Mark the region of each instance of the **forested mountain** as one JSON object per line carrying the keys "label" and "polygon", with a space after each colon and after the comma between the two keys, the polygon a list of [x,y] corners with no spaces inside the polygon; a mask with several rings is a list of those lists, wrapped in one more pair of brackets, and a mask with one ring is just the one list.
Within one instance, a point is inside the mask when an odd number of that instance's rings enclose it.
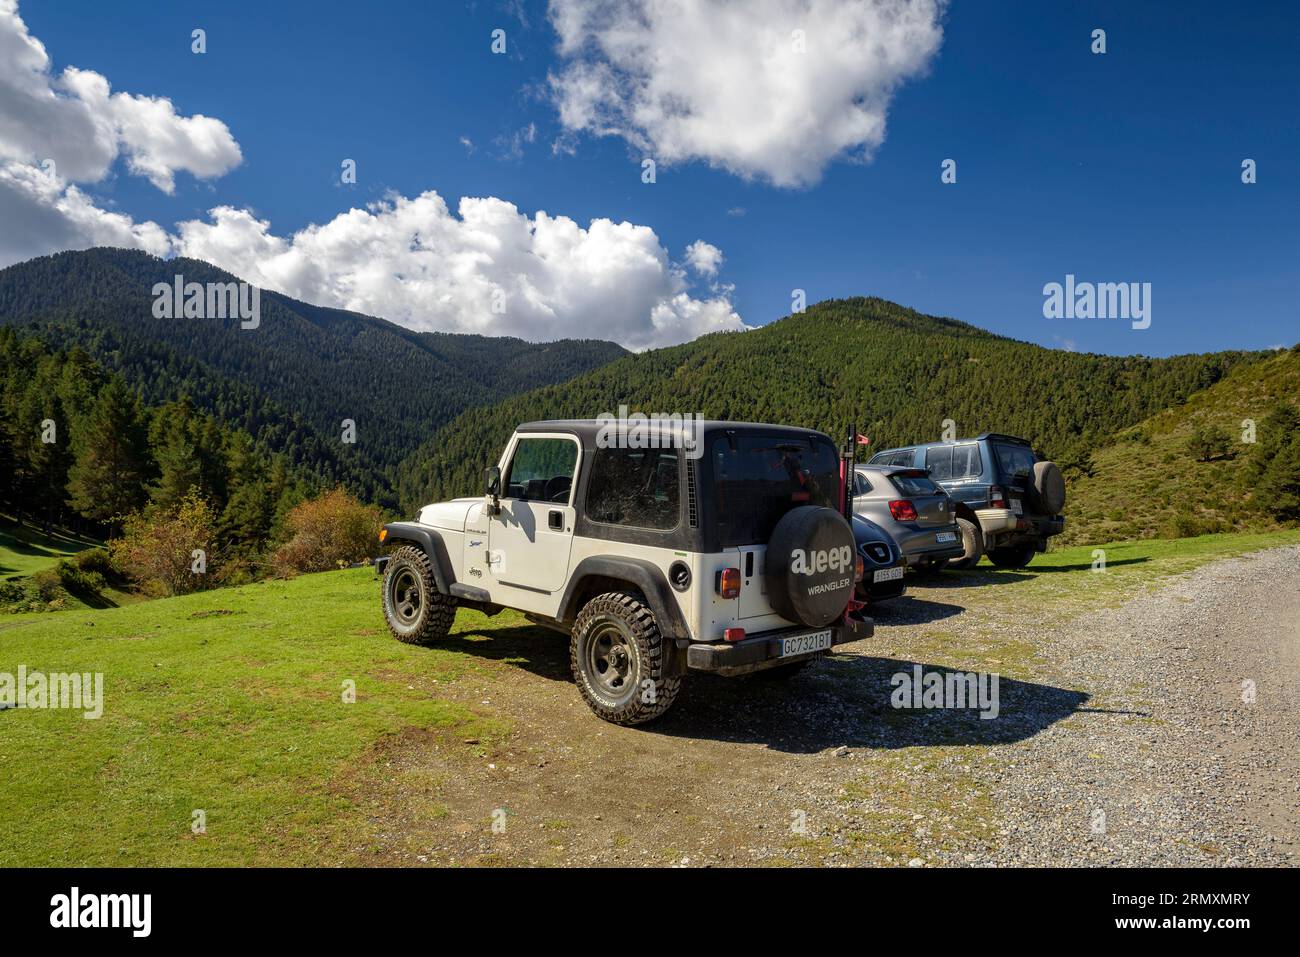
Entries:
{"label": "forested mountain", "polygon": [[[46,256],[0,270],[0,325],[18,325],[56,350],[78,346],[107,370],[116,372],[152,406],[185,397],[227,426],[248,432],[268,452],[284,454],[290,464],[330,481],[340,481],[373,502],[392,504],[392,475],[397,464],[443,424],[470,407],[490,404],[521,391],[565,380],[627,354],[618,344],[595,340],[568,340],[540,345],[513,338],[414,332],[378,318],[306,304],[274,293],[262,292],[258,328],[242,329],[238,319],[155,318],[153,286],[182,274],[186,283],[229,283],[238,278],[196,259],[163,260],[138,251],[102,248]],[[355,422],[355,444],[343,442],[343,420]]]}
{"label": "forested mountain", "polygon": [[515,423],[538,419],[616,414],[620,403],[645,413],[700,413],[708,417],[793,424],[823,429],[838,438],[851,422],[871,437],[873,449],[941,437],[947,419],[961,436],[994,430],[1022,435],[1069,469],[1085,468],[1090,451],[1116,432],[1217,382],[1237,364],[1259,361],[1265,353],[1227,352],[1160,359],[1077,354],[1006,339],[954,320],[928,316],[877,298],[855,298],[818,303],[805,312],[744,333],[717,333],[680,346],[628,356],[559,386],[539,389],[454,419],[401,466],[400,491],[404,509],[455,494],[478,493],[482,467],[494,463]]}
{"label": "forested mountain", "polygon": [[1085,471],[1070,482],[1069,519],[1062,543],[1092,543],[1157,536],[1176,537],[1214,532],[1264,529],[1276,523],[1300,520],[1300,350],[1299,346],[1235,368],[1221,382],[1118,433],[1093,453]]}
{"label": "forested mountain", "polygon": [[270,456],[258,449],[249,433],[223,425],[185,399],[148,407],[119,375],[107,373],[78,346],[65,352],[50,350],[40,341],[0,327],[0,511],[35,526],[68,527],[101,535],[117,529],[125,517],[147,505],[160,510],[172,509],[193,493],[206,500],[216,520],[215,539],[224,560],[246,558],[264,549],[287,510],[315,491],[316,484],[280,456]]}

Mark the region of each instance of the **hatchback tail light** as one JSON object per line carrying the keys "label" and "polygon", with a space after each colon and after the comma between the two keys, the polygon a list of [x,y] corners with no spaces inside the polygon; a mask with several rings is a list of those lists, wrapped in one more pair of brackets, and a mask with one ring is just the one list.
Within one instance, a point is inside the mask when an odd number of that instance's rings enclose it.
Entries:
{"label": "hatchback tail light", "polygon": [[741,574],[739,568],[725,568],[718,572],[716,590],[723,599],[734,599],[739,597],[741,586]]}
{"label": "hatchback tail light", "polygon": [[914,504],[909,500],[897,500],[888,502],[888,506],[894,519],[898,521],[916,521],[918,516]]}

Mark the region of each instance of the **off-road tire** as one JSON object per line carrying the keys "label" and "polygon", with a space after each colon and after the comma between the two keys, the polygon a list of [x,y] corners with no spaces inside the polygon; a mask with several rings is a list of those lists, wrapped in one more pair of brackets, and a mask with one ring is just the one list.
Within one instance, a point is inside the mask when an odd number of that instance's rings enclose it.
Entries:
{"label": "off-road tire", "polygon": [[410,644],[429,646],[446,637],[454,621],[457,605],[456,598],[439,593],[430,559],[421,548],[408,545],[397,548],[386,565],[382,585],[382,601],[385,620],[391,633],[397,640]]}
{"label": "off-road tire", "polygon": [[[653,614],[638,595],[621,592],[600,594],[586,603],[576,618],[570,640],[571,670],[579,691],[592,711],[603,720],[625,726],[644,723],[660,717],[671,707],[681,687],[681,678],[665,675],[666,656],[665,641]],[[619,663],[626,665],[626,672],[620,671]]]}
{"label": "off-road tire", "polygon": [[948,560],[946,567],[955,570],[969,570],[976,567],[984,553],[984,541],[981,527],[978,522],[959,517],[956,520],[965,551],[961,558]]}
{"label": "off-road tire", "polygon": [[1066,493],[1064,480],[1058,465],[1049,461],[1039,461],[1034,464],[1031,485],[1033,502],[1040,512],[1049,515],[1059,515],[1064,508]]}
{"label": "off-road tire", "polygon": [[1036,547],[1031,543],[1027,544],[995,548],[988,552],[988,556],[995,566],[1003,568],[1022,568],[1028,566],[1036,552]]}

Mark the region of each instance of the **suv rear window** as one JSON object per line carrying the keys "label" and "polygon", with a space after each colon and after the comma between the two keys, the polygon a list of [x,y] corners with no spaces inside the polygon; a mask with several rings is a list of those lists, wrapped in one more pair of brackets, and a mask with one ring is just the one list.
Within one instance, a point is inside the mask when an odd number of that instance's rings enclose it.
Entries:
{"label": "suv rear window", "polygon": [[591,521],[609,524],[657,530],[670,530],[678,524],[679,487],[678,450],[600,448],[595,452],[586,498],[586,514]]}
{"label": "suv rear window", "polygon": [[903,495],[913,497],[937,495],[945,494],[932,480],[931,478],[921,474],[907,473],[898,473],[890,476],[890,480]]}
{"label": "suv rear window", "polygon": [[824,437],[777,435],[727,435],[715,438],[710,447],[716,510],[721,546],[767,543],[778,521],[790,509],[804,505],[839,507],[839,455],[833,444]]}
{"label": "suv rear window", "polygon": [[1004,479],[1021,476],[1027,476],[1032,473],[1035,457],[1030,447],[1021,445],[995,444],[994,451],[1001,474]]}

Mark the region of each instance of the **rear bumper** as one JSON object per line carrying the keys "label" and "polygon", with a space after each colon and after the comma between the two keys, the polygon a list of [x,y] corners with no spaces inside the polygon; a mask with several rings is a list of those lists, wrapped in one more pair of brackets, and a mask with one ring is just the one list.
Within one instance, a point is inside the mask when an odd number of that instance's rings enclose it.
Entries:
{"label": "rear bumper", "polygon": [[[738,642],[696,643],[687,647],[687,666],[689,670],[707,672],[729,677],[750,673],[768,668],[800,661],[819,655],[820,651],[802,655],[779,657],[780,639],[821,631],[826,629],[797,628],[759,634]],[[874,621],[859,612],[845,622],[830,626],[832,646],[869,637],[874,633]]]}
{"label": "rear bumper", "polygon": [[1058,535],[1064,530],[1065,520],[1063,516],[1046,517],[1038,516],[1018,516],[1009,509],[990,509],[977,509],[976,514],[986,539],[996,537],[1040,538]]}

